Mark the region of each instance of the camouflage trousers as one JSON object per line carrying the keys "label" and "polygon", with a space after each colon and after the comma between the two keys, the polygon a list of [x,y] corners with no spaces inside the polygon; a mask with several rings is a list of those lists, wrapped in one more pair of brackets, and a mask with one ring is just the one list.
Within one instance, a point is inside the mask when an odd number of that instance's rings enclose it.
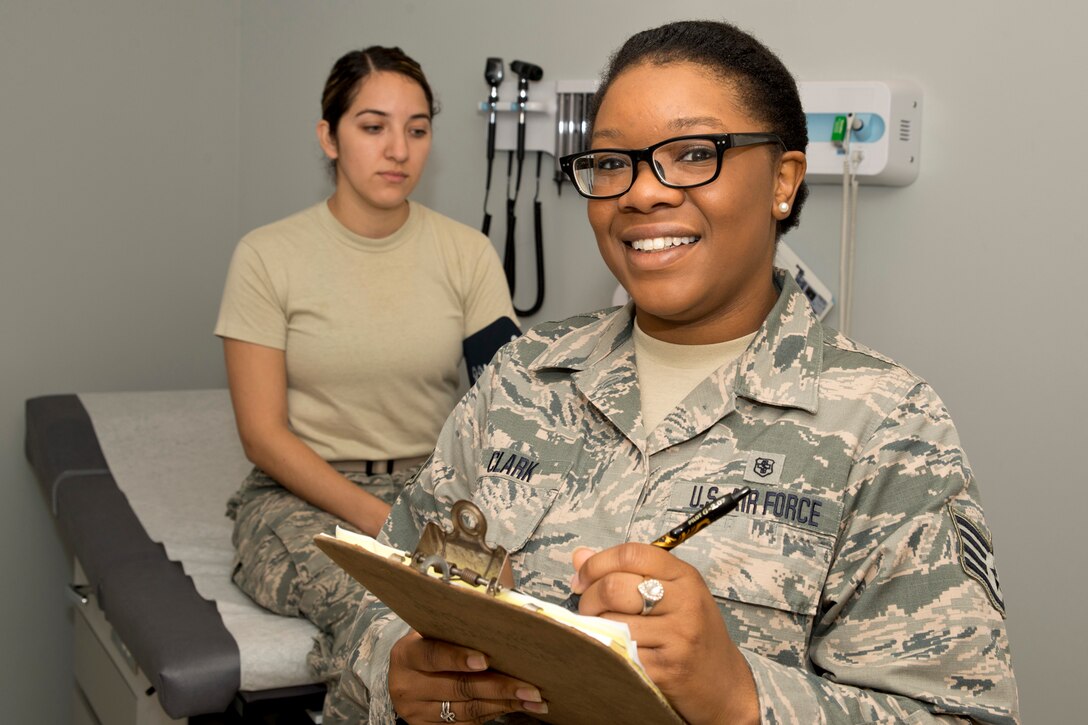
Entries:
{"label": "camouflage trousers", "polygon": [[[314,674],[330,686],[325,709],[332,709],[334,715],[325,722],[364,722],[365,691],[351,693],[346,699],[338,686],[341,673],[358,643],[353,636],[353,627],[365,590],[313,544],[313,537],[319,533],[332,533],[337,526],[355,530],[353,526],[335,516],[300,499],[256,468],[228,503],[227,515],[235,520],[233,538],[236,554],[232,577],[236,585],[259,605],[280,615],[307,618],[321,630],[306,660]],[[344,473],[346,478],[390,504],[418,468],[389,474]]]}

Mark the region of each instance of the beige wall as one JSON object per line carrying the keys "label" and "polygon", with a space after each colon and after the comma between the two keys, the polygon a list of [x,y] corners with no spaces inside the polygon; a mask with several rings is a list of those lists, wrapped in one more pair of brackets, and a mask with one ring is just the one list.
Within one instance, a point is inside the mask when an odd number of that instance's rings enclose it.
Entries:
{"label": "beige wall", "polygon": [[[1075,215],[1088,189],[1074,152],[1088,107],[1078,73],[1088,62],[1080,36],[1088,11],[1011,2],[871,4],[840,19],[830,3],[743,0],[671,3],[459,0],[187,3],[104,0],[82,11],[78,4],[7,1],[0,8],[0,326],[5,341],[0,359],[0,467],[8,481],[0,504],[0,571],[24,592],[0,603],[6,651],[0,683],[6,702],[32,702],[46,709],[69,672],[67,619],[58,593],[65,563],[45,506],[21,456],[22,399],[45,392],[221,386],[219,349],[209,333],[229,252],[240,232],[310,204],[328,191],[313,132],[322,81],[333,60],[345,50],[372,43],[399,44],[423,63],[442,101],[434,154],[417,198],[472,225],[479,222],[483,188],[484,126],[474,107],[485,95],[484,57],[522,58],[543,66],[546,79],[594,79],[610,50],[632,31],[679,17],[720,17],[723,12],[773,46],[800,78],[813,80],[911,78],[925,89],[921,173],[914,185],[899,189],[864,187],[860,196],[853,335],[928,377],[949,404],[977,473],[994,532],[1026,722],[1051,722],[1075,711],[1078,676],[1067,646],[1088,640],[1074,606],[1085,599],[1077,521],[1087,502],[1077,452],[1088,395],[1080,376],[1088,349],[1088,325],[1080,315],[1079,270],[1088,267],[1086,236]],[[540,320],[607,304],[613,285],[597,254],[578,197],[544,184],[548,296]],[[801,227],[787,239],[832,288],[837,284],[838,188],[815,187]],[[531,302],[528,236],[521,241],[521,307]],[[497,163],[491,211],[501,207],[504,164]],[[35,715],[21,722],[60,721]]]}

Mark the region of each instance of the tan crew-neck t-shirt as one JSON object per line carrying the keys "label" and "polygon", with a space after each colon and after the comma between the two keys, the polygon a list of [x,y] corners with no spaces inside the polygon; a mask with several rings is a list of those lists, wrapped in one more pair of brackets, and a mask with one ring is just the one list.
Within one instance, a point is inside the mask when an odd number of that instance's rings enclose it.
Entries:
{"label": "tan crew-neck t-shirt", "polygon": [[445,419],[462,392],[462,340],[504,316],[516,321],[499,258],[489,240],[477,231],[411,201],[406,223],[388,238],[364,238],[343,227],[323,202],[244,236],[231,261],[215,334],[286,351],[288,422],[296,434],[326,460],[386,460],[429,454]]}

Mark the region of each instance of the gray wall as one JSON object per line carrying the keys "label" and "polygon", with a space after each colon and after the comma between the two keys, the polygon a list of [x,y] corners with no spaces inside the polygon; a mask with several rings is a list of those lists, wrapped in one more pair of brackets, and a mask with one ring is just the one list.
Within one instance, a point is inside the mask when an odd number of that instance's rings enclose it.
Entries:
{"label": "gray wall", "polygon": [[224,385],[220,347],[210,334],[225,269],[238,230],[238,71],[240,7],[235,3],[191,3],[114,0],[91,3],[7,0],[0,4],[0,357],[0,569],[3,594],[0,598],[0,719],[14,723],[63,723],[69,721],[71,619],[61,592],[71,568],[22,452],[24,398],[36,395],[67,392],[211,387]]}
{"label": "gray wall", "polygon": [[[90,10],[75,5],[7,1],[0,9],[0,329],[7,337],[0,360],[0,469],[9,481],[0,504],[0,571],[22,591],[0,603],[6,649],[0,679],[4,702],[58,708],[14,721],[61,722],[67,705],[48,705],[69,674],[67,617],[58,595],[67,567],[44,503],[21,456],[22,400],[31,395],[71,391],[201,387],[223,384],[219,348],[209,333],[230,249],[239,233],[314,202],[328,191],[313,132],[322,82],[333,60],[347,49],[371,43],[399,44],[423,63],[443,103],[432,160],[416,198],[475,226],[482,200],[484,127],[474,107],[486,95],[482,63],[489,54],[538,62],[550,79],[594,79],[609,51],[631,32],[671,18],[727,16],[766,40],[803,80],[913,78],[925,91],[921,175],[911,187],[861,189],[853,335],[929,378],[949,404],[979,478],[997,547],[1026,722],[1051,722],[1075,712],[1080,671],[1065,652],[1087,641],[1084,620],[1066,613],[1086,596],[1076,522],[1086,503],[1081,468],[1075,461],[1088,396],[1079,377],[1088,348],[1088,324],[1073,312],[1081,299],[1078,274],[1088,263],[1085,234],[1074,216],[1088,189],[1076,159],[1077,124],[1088,112],[1079,73],[1088,63],[1080,33],[1088,14],[1081,5],[1051,11],[1045,4],[920,2],[876,5],[840,18],[824,3],[743,0],[724,11],[721,2],[597,2],[497,3],[492,0],[376,2],[149,2],[102,0]],[[540,320],[606,304],[614,287],[598,256],[576,195],[544,184],[548,296]],[[837,186],[815,187],[801,227],[787,239],[832,288],[836,287],[840,197]],[[521,307],[531,302],[528,240],[522,239]],[[498,164],[491,211],[500,211],[504,165]]]}

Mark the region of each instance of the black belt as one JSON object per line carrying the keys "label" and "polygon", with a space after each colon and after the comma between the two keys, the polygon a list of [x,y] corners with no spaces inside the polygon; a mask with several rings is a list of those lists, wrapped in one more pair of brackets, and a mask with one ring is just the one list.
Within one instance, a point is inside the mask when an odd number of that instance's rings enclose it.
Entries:
{"label": "black belt", "polygon": [[329,464],[335,469],[343,473],[363,473],[368,476],[379,474],[390,474],[397,472],[404,471],[421,464],[427,459],[426,455],[408,458],[379,460],[354,460],[330,461]]}

